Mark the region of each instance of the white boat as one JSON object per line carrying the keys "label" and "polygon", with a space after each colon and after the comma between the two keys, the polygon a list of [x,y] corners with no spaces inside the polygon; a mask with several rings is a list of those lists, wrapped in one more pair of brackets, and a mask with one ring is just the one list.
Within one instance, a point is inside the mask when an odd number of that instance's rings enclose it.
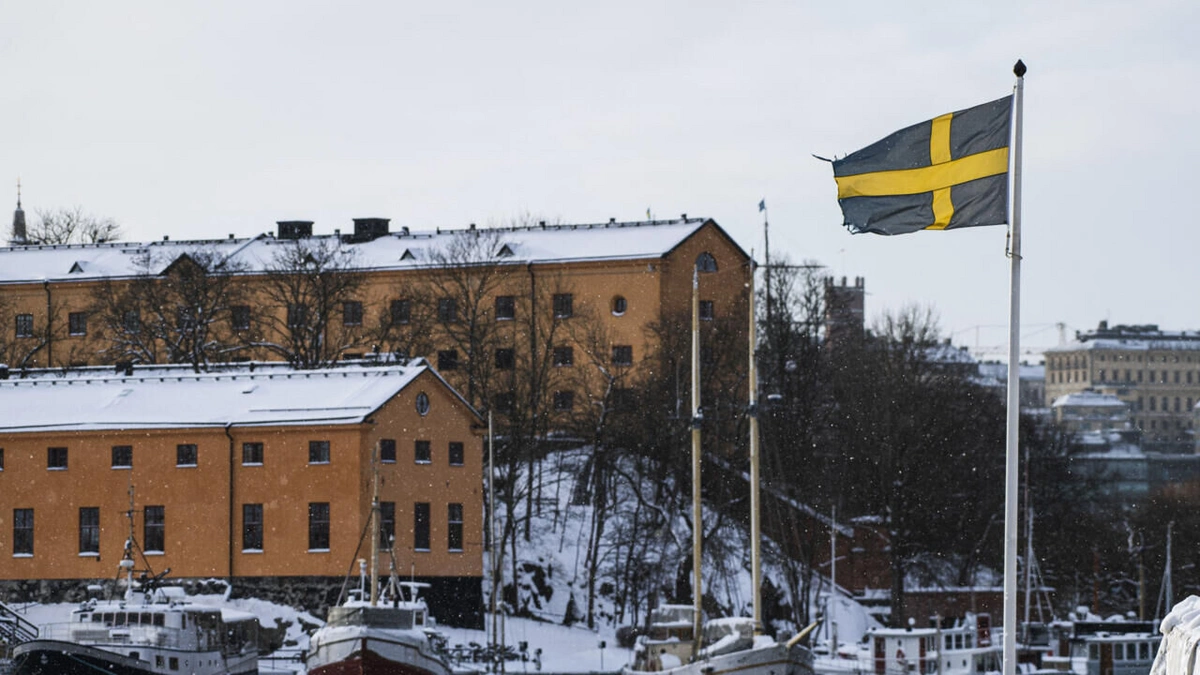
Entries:
{"label": "white boat", "polygon": [[762,634],[760,586],[761,574],[758,474],[758,446],[756,408],[755,325],[753,271],[750,286],[750,362],[749,371],[751,528],[753,617],[720,618],[704,622],[701,607],[701,581],[700,434],[698,295],[698,273],[693,277],[692,330],[692,409],[693,541],[693,605],[663,605],[651,612],[647,634],[640,636],[634,648],[633,661],[623,669],[624,675],[640,675],[644,673],[664,673],[670,675],[721,675],[727,673],[742,675],[813,675],[812,653],[802,642],[816,623],[785,642],[777,642],[773,637]]}
{"label": "white boat", "polygon": [[932,627],[884,628],[872,630],[868,634],[870,647],[869,666],[865,671],[877,675],[906,675],[910,674],[967,675],[1002,672],[1002,645],[992,637],[989,615],[968,615],[965,619],[949,627]]}
{"label": "white boat", "polygon": [[311,636],[306,661],[307,673],[313,675],[448,675],[453,672],[438,646],[439,638],[425,602],[418,594],[428,584],[392,581],[384,594],[373,603],[365,586],[366,575],[364,570],[364,584],[341,605],[330,609],[327,623]]}
{"label": "white boat", "polygon": [[258,672],[258,618],[251,614],[227,608],[193,603],[181,587],[164,585],[161,581],[166,572],[154,576],[146,569],[138,582],[134,580],[134,552],[136,545],[132,535],[132,505],[131,501],[129,538],[119,565],[125,577],[125,592],[120,600],[88,600],[72,611],[69,622],[40,625],[37,638],[14,647],[11,675],[170,675],[252,675]]}

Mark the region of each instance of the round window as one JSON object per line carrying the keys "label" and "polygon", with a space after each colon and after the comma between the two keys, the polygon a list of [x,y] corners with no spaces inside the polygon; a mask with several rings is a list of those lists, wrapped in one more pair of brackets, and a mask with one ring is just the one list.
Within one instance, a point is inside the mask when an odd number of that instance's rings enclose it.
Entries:
{"label": "round window", "polygon": [[618,295],[613,297],[611,305],[613,315],[620,316],[626,312],[627,306],[627,300],[622,296]]}
{"label": "round window", "polygon": [[424,392],[420,392],[416,398],[416,411],[422,416],[426,416],[430,408],[430,403],[428,395]]}

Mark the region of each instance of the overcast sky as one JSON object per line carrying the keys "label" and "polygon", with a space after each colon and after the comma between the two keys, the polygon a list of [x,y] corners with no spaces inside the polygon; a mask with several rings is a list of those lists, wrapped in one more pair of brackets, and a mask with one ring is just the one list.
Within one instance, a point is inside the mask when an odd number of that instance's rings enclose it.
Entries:
{"label": "overcast sky", "polygon": [[503,223],[523,214],[569,223],[679,216],[711,216],[761,261],[764,239],[759,199],[769,206],[771,254],[824,263],[834,276],[866,277],[868,317],[912,303],[932,306],[956,344],[1002,346],[1007,336],[1008,269],[1004,226],[884,237],[845,232],[829,165],[812,158],[850,153],[903,126],[1010,94],[1016,58],[1026,62],[1022,310],[1022,344],[1035,351],[1057,343],[1059,322],[1069,335],[1098,323],[1157,323],[1166,329],[1200,329],[1196,263],[1200,242],[1193,210],[1200,154],[1200,3],[1184,1],[992,2],[476,2],[39,2],[6,2],[0,8],[0,201],[12,205],[19,176],[26,211],[73,205],[118,220],[128,239],[242,237],[273,229],[277,219],[314,219],[318,233],[349,228],[353,217],[380,216],[415,229]]}

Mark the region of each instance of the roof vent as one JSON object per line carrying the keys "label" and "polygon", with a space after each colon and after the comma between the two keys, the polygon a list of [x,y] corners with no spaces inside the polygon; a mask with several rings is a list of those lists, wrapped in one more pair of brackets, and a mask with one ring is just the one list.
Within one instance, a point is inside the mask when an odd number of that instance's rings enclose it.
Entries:
{"label": "roof vent", "polygon": [[353,218],[354,226],[354,241],[371,241],[380,237],[385,236],[389,233],[389,227],[390,219],[384,218]]}
{"label": "roof vent", "polygon": [[610,223],[615,223],[616,221],[615,217],[610,217],[609,222]]}
{"label": "roof vent", "polygon": [[294,240],[312,237],[312,231],[313,221],[308,221],[296,220],[294,221],[277,221],[277,238]]}
{"label": "roof vent", "polygon": [[688,219],[686,212],[681,214],[681,219],[685,221]]}

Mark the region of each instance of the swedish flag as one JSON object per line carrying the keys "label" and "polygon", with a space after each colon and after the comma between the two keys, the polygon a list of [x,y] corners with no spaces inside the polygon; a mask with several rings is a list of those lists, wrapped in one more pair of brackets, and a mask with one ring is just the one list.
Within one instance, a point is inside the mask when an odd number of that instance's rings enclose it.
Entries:
{"label": "swedish flag", "polygon": [[902,234],[924,229],[936,230],[1007,223],[1009,143],[1012,96],[942,116],[901,130],[865,148],[832,163],[845,225],[853,233],[872,232],[885,235]]}

